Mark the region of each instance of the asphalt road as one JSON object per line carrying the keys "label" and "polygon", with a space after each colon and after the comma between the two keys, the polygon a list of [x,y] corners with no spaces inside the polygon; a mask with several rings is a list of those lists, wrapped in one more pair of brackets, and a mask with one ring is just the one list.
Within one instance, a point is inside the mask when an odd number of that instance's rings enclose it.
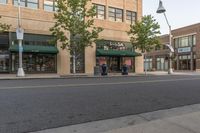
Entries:
{"label": "asphalt road", "polygon": [[186,105],[200,103],[200,76],[154,76],[144,77],[124,77],[102,78],[90,78],[68,79],[46,79],[12,80],[0,80],[0,133],[21,133],[46,129],[93,121],[111,118],[148,112],[176,107]]}

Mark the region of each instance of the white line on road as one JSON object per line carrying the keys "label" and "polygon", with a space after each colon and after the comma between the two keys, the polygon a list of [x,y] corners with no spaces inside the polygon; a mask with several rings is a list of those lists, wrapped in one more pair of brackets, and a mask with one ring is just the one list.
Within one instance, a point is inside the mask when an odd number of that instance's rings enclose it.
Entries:
{"label": "white line on road", "polygon": [[166,82],[186,81],[196,80],[200,80],[200,78],[184,78],[180,79],[174,79],[158,80],[142,81],[125,82],[118,82],[102,83],[94,83],[86,84],[88,83],[84,84],[69,84],[53,85],[41,85],[37,86],[39,85],[31,86],[16,86],[12,87],[4,86],[6,87],[1,86],[0,89],[19,89],[28,88],[26,89],[31,88],[47,88],[62,87],[72,87],[87,86],[93,86],[108,85],[118,85],[131,84],[135,84],[150,83]]}

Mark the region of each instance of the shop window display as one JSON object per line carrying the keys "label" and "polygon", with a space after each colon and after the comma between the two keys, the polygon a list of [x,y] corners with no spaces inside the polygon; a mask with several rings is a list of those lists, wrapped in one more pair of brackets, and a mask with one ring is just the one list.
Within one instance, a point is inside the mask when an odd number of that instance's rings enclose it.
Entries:
{"label": "shop window display", "polygon": [[[25,53],[24,55],[23,53],[23,65],[24,71],[32,73],[30,72],[56,72],[56,57],[55,55],[47,54],[34,54],[30,53],[30,54]],[[11,69],[13,70],[11,71],[17,71],[18,67],[18,54],[13,54],[13,59],[12,63],[14,63],[14,65],[11,65],[15,67]]]}

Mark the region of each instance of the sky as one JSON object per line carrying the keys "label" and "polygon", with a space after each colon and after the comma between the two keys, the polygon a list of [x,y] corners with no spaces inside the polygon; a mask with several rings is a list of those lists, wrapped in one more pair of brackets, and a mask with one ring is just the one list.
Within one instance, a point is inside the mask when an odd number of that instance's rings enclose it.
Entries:
{"label": "sky", "polygon": [[[164,8],[166,9],[166,12],[165,12],[170,25],[171,25],[173,31],[174,28],[175,29],[190,25],[198,23],[200,23],[200,0],[162,0]],[[159,5],[159,0],[143,0],[143,15],[152,15],[160,25],[161,34],[168,34],[169,32],[169,28],[163,14],[157,14],[156,11]]]}

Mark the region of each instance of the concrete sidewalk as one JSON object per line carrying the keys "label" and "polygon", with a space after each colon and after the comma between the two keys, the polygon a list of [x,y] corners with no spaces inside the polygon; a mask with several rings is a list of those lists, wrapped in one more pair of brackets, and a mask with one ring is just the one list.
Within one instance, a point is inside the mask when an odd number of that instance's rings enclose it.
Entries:
{"label": "concrete sidewalk", "polygon": [[195,112],[197,113],[192,113],[179,116],[163,119],[156,120],[149,122],[144,123],[133,126],[126,127],[124,128],[116,129],[103,133],[200,133],[200,112]]}
{"label": "concrete sidewalk", "polygon": [[35,132],[31,132],[34,133],[200,133],[200,104],[194,104],[196,105],[191,105],[175,108],[146,113],[136,115],[132,115],[118,118],[111,119],[92,122],[62,127]]}
{"label": "concrete sidewalk", "polygon": [[[111,77],[123,77],[140,76],[145,76],[145,73],[135,74],[137,73],[130,73],[127,75],[121,75],[121,73],[108,73],[108,75],[106,76],[97,75],[87,74],[75,74],[63,75],[59,75],[56,73],[43,73],[45,74],[41,73],[43,74],[26,74],[25,77],[17,77],[16,74],[0,74],[0,80],[6,79],[4,80],[15,79],[13,80],[18,79],[39,79],[48,78],[46,79],[51,78],[94,78]],[[153,72],[147,72],[147,76],[163,76],[168,75],[168,72],[164,71],[155,71]],[[200,72],[193,72],[187,71],[189,72],[175,72],[171,75],[200,75]]]}
{"label": "concrete sidewalk", "polygon": [[52,73],[53,74],[27,74],[23,77],[17,77],[16,74],[0,74],[0,80],[9,80],[14,79],[12,80],[17,79],[36,79],[51,78],[60,78],[60,75]]}

